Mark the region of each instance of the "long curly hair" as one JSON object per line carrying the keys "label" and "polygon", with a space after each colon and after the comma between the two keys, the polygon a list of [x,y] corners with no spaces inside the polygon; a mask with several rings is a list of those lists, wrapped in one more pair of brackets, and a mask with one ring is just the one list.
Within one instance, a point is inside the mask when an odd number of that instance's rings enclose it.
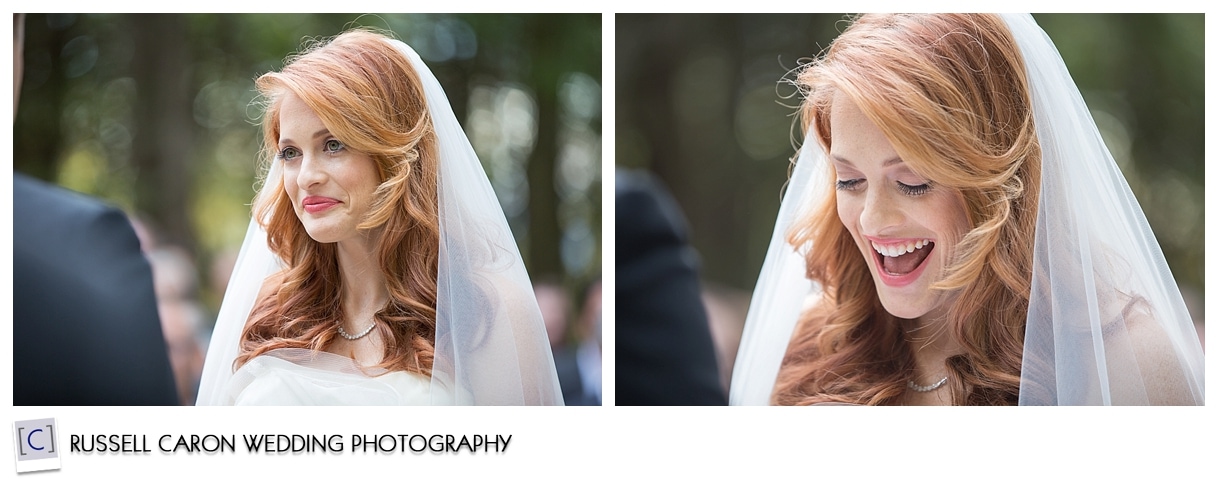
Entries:
{"label": "long curly hair", "polygon": [[383,33],[354,29],[326,41],[316,41],[288,59],[281,72],[270,72],[257,79],[256,86],[267,102],[262,121],[264,141],[262,159],[267,174],[252,213],[267,232],[268,247],[284,262],[285,269],[267,282],[241,335],[241,351],[234,368],[263,353],[282,348],[324,349],[336,339],[335,322],[343,318],[341,283],[335,244],[318,243],[309,237],[282,185],[282,171],[272,166],[280,131],[279,117],[282,95],[289,92],[300,98],[318,115],[330,132],[350,149],[370,155],[378,168],[379,182],[373,205],[357,227],[374,239],[374,247],[390,298],[388,304],[375,313],[376,328],[385,342],[383,361],[376,366],[391,371],[431,372],[436,330],[437,273],[439,252],[438,185],[438,153],[436,137],[419,76],[408,59]]}
{"label": "long curly hair", "polygon": [[[1003,20],[995,15],[883,15],[862,15],[834,41],[826,53],[803,68],[796,80],[805,98],[800,111],[805,131],[811,128],[820,144],[801,147],[831,149],[830,111],[835,93],[845,94],[882,131],[911,170],[937,184],[960,193],[970,226],[933,289],[959,293],[948,311],[947,332],[964,351],[947,359],[952,404],[1015,404],[1018,398],[1023,341],[1030,290],[1033,246],[1040,179],[1040,152],[1033,121],[1027,77],[1019,49]],[[798,248],[806,248],[807,277],[822,284],[824,294],[820,302],[803,313],[784,359],[771,401],[777,404],[840,402],[881,405],[900,403],[914,372],[914,357],[904,325],[884,310],[862,253],[838,216],[836,198],[831,187],[828,194],[789,230],[787,240]]]}

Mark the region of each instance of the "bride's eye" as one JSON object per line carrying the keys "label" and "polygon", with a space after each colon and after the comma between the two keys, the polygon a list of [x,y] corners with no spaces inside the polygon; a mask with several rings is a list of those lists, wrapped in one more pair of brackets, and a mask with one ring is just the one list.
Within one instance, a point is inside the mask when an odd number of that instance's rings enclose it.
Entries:
{"label": "bride's eye", "polygon": [[300,152],[297,148],[293,147],[285,147],[277,153],[275,157],[277,160],[288,161],[296,159],[300,156]]}
{"label": "bride's eye", "polygon": [[908,185],[898,181],[896,184],[898,189],[907,196],[920,196],[931,190],[931,183],[929,182],[918,185]]}
{"label": "bride's eye", "polygon": [[336,153],[342,150],[345,146],[339,141],[334,139],[330,139],[325,142],[324,146],[324,150],[328,153]]}
{"label": "bride's eye", "polygon": [[863,181],[862,179],[851,179],[847,180],[837,180],[836,185],[836,189],[840,191],[854,191],[858,189],[861,185]]}

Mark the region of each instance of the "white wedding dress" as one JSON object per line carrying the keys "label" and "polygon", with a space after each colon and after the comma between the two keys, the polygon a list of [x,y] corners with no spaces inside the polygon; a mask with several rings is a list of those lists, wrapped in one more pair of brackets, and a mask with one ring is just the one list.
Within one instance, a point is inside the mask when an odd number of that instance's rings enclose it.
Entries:
{"label": "white wedding dress", "polygon": [[444,385],[434,385],[429,377],[418,373],[397,371],[385,373],[378,369],[361,369],[352,359],[325,352],[289,348],[275,350],[252,359],[235,372],[226,387],[229,402],[236,405],[295,406],[339,405],[428,405],[434,402],[433,393],[440,398],[452,396]]}

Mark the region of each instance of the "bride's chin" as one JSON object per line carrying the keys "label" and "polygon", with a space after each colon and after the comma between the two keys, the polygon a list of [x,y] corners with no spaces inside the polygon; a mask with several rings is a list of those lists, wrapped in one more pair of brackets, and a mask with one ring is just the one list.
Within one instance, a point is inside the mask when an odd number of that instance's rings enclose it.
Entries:
{"label": "bride's chin", "polygon": [[306,227],[305,230],[310,239],[318,243],[326,244],[331,243],[335,243],[336,241],[333,234],[327,230],[323,229],[310,229]]}
{"label": "bride's chin", "polygon": [[922,309],[910,308],[908,304],[890,305],[891,302],[885,302],[881,297],[881,303],[885,311],[896,318],[910,320],[920,318],[926,314],[926,310]]}
{"label": "bride's chin", "polygon": [[307,235],[316,242],[321,243],[335,243],[343,237],[344,229],[344,225],[329,218],[305,218],[300,223]]}
{"label": "bride's chin", "polygon": [[877,292],[882,308],[891,315],[899,319],[915,319],[924,318],[928,316],[939,317],[946,314],[950,306],[958,299],[959,291],[949,292],[934,290],[928,288],[916,293],[902,294],[883,290],[884,286],[877,281]]}
{"label": "bride's chin", "polygon": [[884,310],[894,317],[902,319],[914,319],[922,317],[932,309],[926,303],[933,303],[933,292],[925,291],[919,295],[901,294],[892,291],[893,287],[886,286],[879,277],[873,271],[873,281],[877,295]]}

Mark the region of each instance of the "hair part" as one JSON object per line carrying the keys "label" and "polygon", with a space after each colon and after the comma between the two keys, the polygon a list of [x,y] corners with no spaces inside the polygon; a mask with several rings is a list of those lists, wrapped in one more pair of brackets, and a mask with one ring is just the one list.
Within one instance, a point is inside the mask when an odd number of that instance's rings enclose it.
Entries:
{"label": "hair part", "polygon": [[259,92],[268,101],[262,120],[264,142],[261,156],[266,176],[253,208],[254,217],[266,229],[269,248],[286,264],[283,272],[269,283],[269,294],[260,297],[243,331],[236,368],[258,355],[280,348],[306,348],[320,351],[336,340],[335,321],[343,319],[341,278],[338,270],[336,245],[315,242],[304,229],[282,184],[282,172],[273,166],[280,133],[279,116],[283,94],[293,93],[314,111],[333,135],[352,150],[368,154],[376,164],[379,177],[373,205],[358,227],[374,239],[374,247],[390,298],[387,306],[375,313],[376,327],[385,343],[384,358],[378,366],[390,371],[408,371],[430,374],[434,355],[439,247],[438,188],[438,145],[420,78],[408,58],[385,34],[359,28],[307,46],[301,53],[289,57],[282,71],[266,73],[255,81]]}
{"label": "hair part", "polygon": [[[931,288],[959,293],[948,312],[948,332],[965,351],[947,359],[952,400],[955,404],[1010,404],[1018,398],[1024,332],[1031,281],[1032,254],[1040,179],[1040,152],[1033,122],[1026,71],[1019,49],[1003,20],[995,15],[862,15],[831,45],[826,54],[803,69],[797,81],[805,97],[801,110],[804,128],[828,151],[831,145],[831,108],[835,93],[845,94],[885,135],[907,165],[922,177],[960,194],[971,226],[953,253],[944,276]],[[806,253],[807,277],[822,284],[825,294],[817,306],[805,312],[791,341],[774,391],[774,403],[801,404],[835,401],[888,405],[902,400],[914,370],[914,355],[902,324],[884,310],[864,258],[837,214],[836,195],[830,193],[793,226],[787,238],[797,248],[813,245]]]}

